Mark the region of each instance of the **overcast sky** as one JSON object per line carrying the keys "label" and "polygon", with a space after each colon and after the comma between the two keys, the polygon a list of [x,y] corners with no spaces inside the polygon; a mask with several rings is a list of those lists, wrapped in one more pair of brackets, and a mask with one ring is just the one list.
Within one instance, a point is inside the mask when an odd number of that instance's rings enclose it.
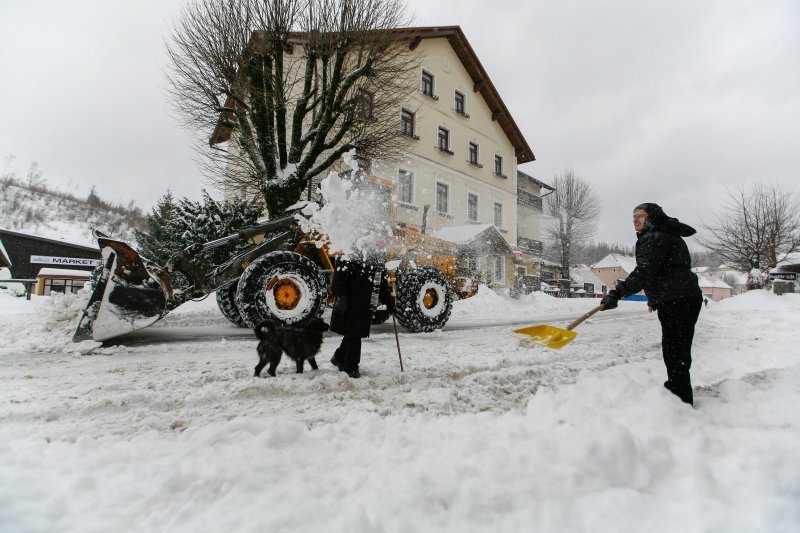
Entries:
{"label": "overcast sky", "polygon": [[[493,0],[415,0],[408,3],[418,25],[460,25],[538,159],[520,168],[545,182],[568,168],[593,185],[604,205],[595,240],[630,245],[635,241],[631,220],[632,207],[643,201],[659,202],[668,214],[698,226],[718,211],[726,186],[735,188],[764,179],[797,193],[800,155],[800,3],[792,0],[547,1]],[[164,91],[164,36],[181,3],[175,0],[85,1],[1,0],[0,5],[0,101],[3,107],[0,135],[0,158],[15,155],[11,168],[24,177],[31,161],[37,161],[49,184],[85,196],[93,184],[104,199],[149,208],[168,186],[177,195],[198,198],[203,185],[187,135],[170,115]]]}

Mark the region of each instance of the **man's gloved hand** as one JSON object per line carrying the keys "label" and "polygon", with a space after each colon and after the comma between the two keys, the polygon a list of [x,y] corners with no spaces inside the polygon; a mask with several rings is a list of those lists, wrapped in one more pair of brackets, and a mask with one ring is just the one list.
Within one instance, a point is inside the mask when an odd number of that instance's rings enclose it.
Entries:
{"label": "man's gloved hand", "polygon": [[610,290],[602,299],[600,303],[604,306],[604,310],[608,310],[612,309],[617,308],[620,295],[617,290]]}
{"label": "man's gloved hand", "polygon": [[390,298],[385,304],[388,311],[388,312],[393,314],[395,310],[395,300],[394,298]]}
{"label": "man's gloved hand", "polygon": [[338,296],[335,301],[333,308],[332,313],[340,316],[345,314],[347,310],[347,296]]}

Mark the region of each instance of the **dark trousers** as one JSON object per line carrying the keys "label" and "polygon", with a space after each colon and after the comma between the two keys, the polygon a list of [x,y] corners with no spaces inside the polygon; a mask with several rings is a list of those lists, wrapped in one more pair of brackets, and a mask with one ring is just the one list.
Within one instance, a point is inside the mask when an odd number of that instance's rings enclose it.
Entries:
{"label": "dark trousers", "polygon": [[334,353],[334,358],[339,361],[344,371],[347,372],[358,370],[361,357],[361,338],[356,336],[343,336],[341,343]]}
{"label": "dark trousers", "polygon": [[687,404],[693,404],[693,396],[690,375],[690,369],[692,361],[691,348],[696,324],[702,305],[702,298],[698,296],[659,303],[658,308],[658,317],[662,327],[662,348],[663,358],[667,371],[667,380],[663,385]]}

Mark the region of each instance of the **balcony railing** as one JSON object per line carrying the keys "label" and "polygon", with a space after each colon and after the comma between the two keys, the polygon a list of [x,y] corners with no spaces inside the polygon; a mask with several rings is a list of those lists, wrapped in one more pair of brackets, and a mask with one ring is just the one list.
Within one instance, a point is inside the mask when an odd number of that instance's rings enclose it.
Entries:
{"label": "balcony railing", "polygon": [[523,190],[517,190],[518,198],[518,203],[532,208],[538,210],[536,211],[542,212],[543,208],[542,202],[542,198]]}
{"label": "balcony railing", "polygon": [[543,252],[543,245],[541,241],[526,238],[522,237],[517,237],[517,246],[521,249],[529,253],[537,255],[541,255]]}

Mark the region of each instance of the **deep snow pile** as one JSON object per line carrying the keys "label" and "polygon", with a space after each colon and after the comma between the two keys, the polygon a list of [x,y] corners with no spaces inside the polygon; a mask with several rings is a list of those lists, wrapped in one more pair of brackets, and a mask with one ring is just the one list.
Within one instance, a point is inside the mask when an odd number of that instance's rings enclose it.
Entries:
{"label": "deep snow pile", "polygon": [[[349,380],[326,363],[339,338],[326,336],[318,371],[297,375],[284,360],[276,378],[252,379],[255,340],[251,336],[107,347],[87,355],[10,350],[0,354],[0,531],[21,531],[651,531],[790,532],[800,529],[800,408],[800,368],[795,347],[800,319],[800,297],[756,291],[710,306],[701,313],[695,345],[696,410],[687,407],[663,389],[658,320],[639,303],[621,302],[619,310],[602,313],[581,326],[575,342],[560,351],[528,346],[512,335],[503,320],[563,324],[597,303],[592,300],[558,300],[535,294],[517,302],[483,289],[475,298],[455,303],[452,320],[441,332],[399,335],[406,372],[400,374],[391,324],[381,324],[364,344],[363,379]],[[212,300],[184,306],[158,324],[164,330],[177,326],[213,332],[228,326],[220,315],[215,322]],[[18,299],[0,296],[0,308],[18,306],[14,314],[0,315],[0,324],[35,322]]]}
{"label": "deep snow pile", "polygon": [[[86,288],[73,295],[68,295],[55,293],[49,297],[32,296],[30,302],[13,291],[0,291],[0,315],[4,316],[6,320],[0,320],[0,337],[3,341],[0,347],[0,354],[26,352],[54,352],[83,353],[99,347],[100,343],[89,341],[73,344],[72,339],[77,323],[78,317],[84,309],[89,299],[90,293]],[[35,320],[24,311],[36,313]]]}

